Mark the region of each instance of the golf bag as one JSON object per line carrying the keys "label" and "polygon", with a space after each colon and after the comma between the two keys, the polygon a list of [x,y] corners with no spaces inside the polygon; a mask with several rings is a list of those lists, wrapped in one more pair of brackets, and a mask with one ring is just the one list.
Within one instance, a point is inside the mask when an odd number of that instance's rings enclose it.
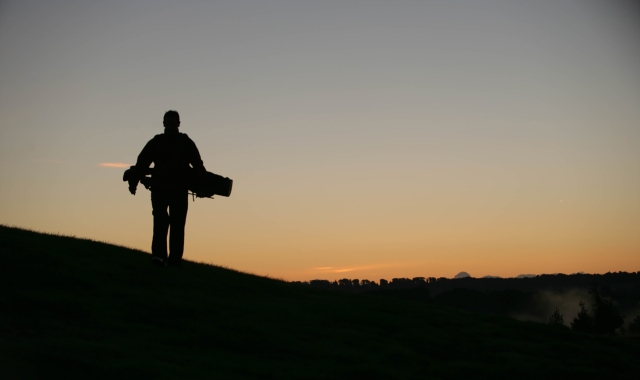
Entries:
{"label": "golf bag", "polygon": [[[193,197],[206,198],[213,198],[214,195],[219,195],[229,197],[232,190],[233,180],[210,172],[197,172],[194,168],[189,168],[187,177],[188,189]],[[153,186],[153,168],[148,168],[140,176],[140,181],[149,191]],[[132,166],[123,173],[123,181],[128,182],[131,186],[136,180],[136,167]]]}

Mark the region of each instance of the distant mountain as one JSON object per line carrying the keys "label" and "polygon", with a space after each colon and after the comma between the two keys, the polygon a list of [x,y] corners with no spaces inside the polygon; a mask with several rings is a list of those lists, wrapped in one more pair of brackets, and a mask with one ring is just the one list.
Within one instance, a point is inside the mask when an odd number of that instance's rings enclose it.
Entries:
{"label": "distant mountain", "polygon": [[537,276],[536,274],[521,274],[517,276],[515,277],[517,278],[533,278]]}
{"label": "distant mountain", "polygon": [[463,278],[472,277],[468,273],[463,271],[454,276],[454,279],[459,279]]}

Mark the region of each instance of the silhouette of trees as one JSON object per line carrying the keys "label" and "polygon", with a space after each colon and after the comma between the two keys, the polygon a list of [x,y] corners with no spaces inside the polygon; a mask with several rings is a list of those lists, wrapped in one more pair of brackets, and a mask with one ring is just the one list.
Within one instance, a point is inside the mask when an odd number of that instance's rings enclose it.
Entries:
{"label": "silhouette of trees", "polygon": [[[315,280],[306,283],[316,287],[339,290],[349,290],[359,292],[365,290],[377,290],[391,285],[395,288],[404,288],[405,284],[410,288],[424,286],[428,287],[430,294],[434,296],[460,288],[470,289],[485,292],[513,290],[524,292],[535,292],[543,290],[550,290],[561,293],[569,289],[588,289],[595,280],[602,286],[600,290],[602,295],[609,299],[615,299],[617,307],[626,310],[635,309],[640,301],[640,272],[618,272],[601,275],[597,274],[547,275],[542,275],[530,278],[470,278],[456,279],[428,277],[416,277],[412,279],[394,279],[390,281],[383,279],[378,282],[363,279],[354,284],[355,280],[343,279],[339,281]],[[545,319],[547,315],[539,315]]]}
{"label": "silhouette of trees", "polygon": [[312,286],[316,288],[325,289],[331,289],[332,287],[332,283],[327,280],[312,280],[308,283]]}
{"label": "silhouette of trees", "polygon": [[592,284],[589,293],[592,299],[593,316],[589,314],[583,301],[579,303],[581,310],[578,315],[571,324],[572,329],[580,332],[611,335],[615,334],[615,330],[622,327],[624,323],[624,319],[613,305],[613,301],[602,298],[596,284]]}
{"label": "silhouette of trees", "polygon": [[617,329],[623,326],[624,322],[624,318],[615,308],[612,300],[603,299],[599,293],[597,285],[593,284],[589,292],[593,300],[595,334],[604,334],[613,335]]}
{"label": "silhouette of trees", "polygon": [[[551,323],[551,317],[548,313],[550,302],[555,302],[556,297],[574,297],[576,293],[591,292],[586,302],[581,304],[580,313],[574,318],[567,320],[575,331],[597,334],[612,334],[616,332],[622,333],[623,321],[622,314],[633,313],[640,302],[640,272],[618,272],[601,274],[541,275],[531,278],[467,278],[457,279],[426,277],[380,279],[378,283],[366,279],[314,280],[300,284],[328,290],[345,291],[351,293],[365,293],[423,300],[451,307],[483,313],[508,316],[517,315],[536,321]],[[640,322],[636,318],[628,327],[632,326],[640,334]],[[596,280],[599,287],[593,286]]]}
{"label": "silhouette of trees", "polygon": [[555,310],[550,317],[549,320],[548,324],[554,326],[564,326],[564,319],[558,308],[556,306]]}
{"label": "silhouette of trees", "polygon": [[409,288],[412,283],[413,285],[412,280],[411,280],[407,278],[393,278],[389,285],[391,288],[396,289]]}
{"label": "silhouette of trees", "polygon": [[629,324],[628,332],[632,334],[636,334],[640,333],[640,316],[636,316],[634,320]]}
{"label": "silhouette of trees", "polygon": [[579,332],[588,333],[592,333],[594,330],[594,324],[593,319],[586,308],[584,302],[580,300],[579,305],[581,310],[571,323],[571,329]]}

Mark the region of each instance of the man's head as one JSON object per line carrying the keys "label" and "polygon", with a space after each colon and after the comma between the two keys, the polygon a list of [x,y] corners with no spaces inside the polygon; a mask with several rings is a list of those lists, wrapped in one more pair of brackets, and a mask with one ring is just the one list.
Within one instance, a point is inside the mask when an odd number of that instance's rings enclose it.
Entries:
{"label": "man's head", "polygon": [[169,110],[164,114],[163,123],[164,127],[169,128],[178,128],[180,125],[180,120],[178,112],[174,110]]}

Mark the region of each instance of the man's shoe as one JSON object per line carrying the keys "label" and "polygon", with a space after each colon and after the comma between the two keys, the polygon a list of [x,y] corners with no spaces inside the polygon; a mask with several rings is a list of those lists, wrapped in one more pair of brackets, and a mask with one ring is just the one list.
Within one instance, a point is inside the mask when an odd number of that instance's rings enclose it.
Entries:
{"label": "man's shoe", "polygon": [[152,265],[158,267],[162,267],[166,266],[165,260],[161,258],[155,257],[153,257],[152,260]]}

